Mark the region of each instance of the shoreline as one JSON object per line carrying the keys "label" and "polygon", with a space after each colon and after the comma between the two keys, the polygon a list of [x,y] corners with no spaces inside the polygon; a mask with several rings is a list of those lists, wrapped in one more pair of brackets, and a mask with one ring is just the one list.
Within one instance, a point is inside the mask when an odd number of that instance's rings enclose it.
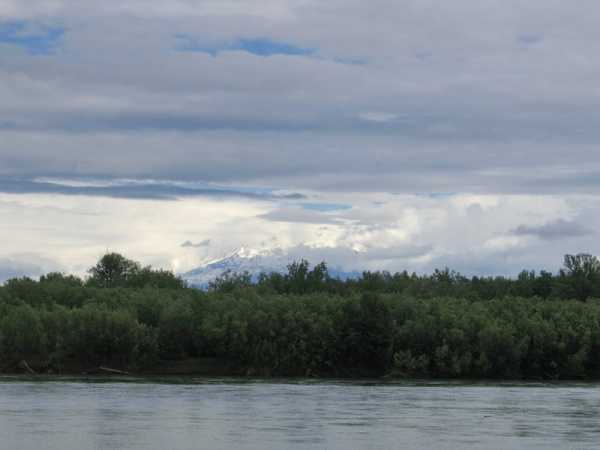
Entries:
{"label": "shoreline", "polygon": [[208,380],[215,379],[242,382],[262,381],[267,382],[295,381],[304,383],[317,382],[370,382],[384,384],[424,383],[431,384],[504,384],[540,384],[547,385],[569,383],[576,383],[591,384],[600,383],[600,377],[580,378],[516,378],[504,377],[500,378],[488,377],[475,378],[471,377],[436,377],[388,373],[383,375],[351,373],[342,374],[338,373],[326,373],[307,375],[274,375],[259,371],[244,371],[240,370],[220,371],[162,371],[154,370],[130,371],[115,369],[109,370],[99,370],[25,373],[27,372],[9,371],[0,372],[0,380],[7,379],[34,381],[34,380],[47,381],[65,379],[91,379],[95,380],[134,381],[144,380],[148,381],[166,379],[172,380],[179,379],[203,379]]}
{"label": "shoreline", "polygon": [[412,377],[354,377],[328,376],[310,377],[280,376],[267,377],[263,376],[225,375],[210,375],[197,373],[193,374],[176,374],[138,373],[126,375],[91,374],[70,373],[52,374],[36,374],[0,373],[0,382],[95,382],[102,383],[106,382],[125,383],[190,384],[244,384],[261,383],[284,384],[348,384],[367,385],[432,386],[430,387],[451,385],[462,386],[466,385],[481,386],[532,386],[547,387],[567,385],[596,385],[600,383],[600,379],[572,379],[550,380],[518,379],[505,378],[501,379],[483,378],[478,379],[468,378],[434,378]]}
{"label": "shoreline", "polygon": [[347,368],[337,371],[315,373],[308,370],[303,374],[279,374],[275,370],[267,368],[238,367],[225,360],[209,357],[196,357],[177,360],[161,360],[156,365],[142,369],[129,368],[118,364],[113,365],[105,363],[99,365],[85,364],[75,361],[62,365],[59,370],[46,361],[24,360],[9,365],[0,370],[0,377],[10,377],[28,379],[62,378],[127,379],[192,378],[219,378],[234,379],[239,381],[256,379],[265,380],[330,380],[391,382],[390,383],[414,380],[431,383],[440,382],[499,383],[542,383],[546,384],[568,382],[576,382],[591,383],[600,382],[600,375],[580,378],[530,377],[437,377],[424,374],[408,373],[392,370],[386,373],[356,368]]}

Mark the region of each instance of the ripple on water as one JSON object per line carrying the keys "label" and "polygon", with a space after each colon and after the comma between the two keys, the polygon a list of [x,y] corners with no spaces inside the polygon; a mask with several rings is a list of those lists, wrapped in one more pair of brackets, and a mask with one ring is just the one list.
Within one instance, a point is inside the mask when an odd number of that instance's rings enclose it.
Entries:
{"label": "ripple on water", "polygon": [[388,383],[335,381],[259,380],[209,379],[141,380],[127,383],[108,379],[65,379],[51,382],[25,381],[0,378],[0,448],[27,450],[78,450],[84,448],[137,450],[206,448],[215,449],[303,449],[307,448],[348,449],[430,448],[443,449],[467,448],[502,449],[590,448],[600,440],[600,392],[598,385],[579,383],[564,384],[404,382]]}

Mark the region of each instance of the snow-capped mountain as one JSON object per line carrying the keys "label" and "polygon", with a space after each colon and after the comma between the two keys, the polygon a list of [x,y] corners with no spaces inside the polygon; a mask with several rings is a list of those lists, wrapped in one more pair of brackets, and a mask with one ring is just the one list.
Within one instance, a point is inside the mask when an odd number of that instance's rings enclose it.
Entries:
{"label": "snow-capped mountain", "polygon": [[[260,273],[269,273],[274,272],[287,273],[287,266],[293,262],[302,259],[278,247],[273,249],[259,251],[241,247],[228,255],[216,260],[207,263],[197,268],[182,274],[182,278],[188,282],[191,286],[202,288],[206,288],[211,281],[222,275],[226,272],[241,273],[248,272],[255,280]],[[347,272],[336,268],[328,267],[330,276],[342,279],[355,278],[361,275],[357,272]],[[321,262],[308,260],[312,265]]]}

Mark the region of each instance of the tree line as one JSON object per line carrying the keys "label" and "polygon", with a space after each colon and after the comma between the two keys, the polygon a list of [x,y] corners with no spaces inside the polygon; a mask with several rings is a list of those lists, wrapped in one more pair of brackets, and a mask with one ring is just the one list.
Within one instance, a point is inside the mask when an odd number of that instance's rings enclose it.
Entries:
{"label": "tree line", "polygon": [[437,269],[431,274],[419,275],[405,271],[392,274],[386,271],[365,271],[359,277],[342,280],[329,276],[326,263],[322,262],[311,269],[309,263],[304,260],[290,264],[285,274],[275,272],[260,274],[255,281],[249,273],[226,273],[209,284],[209,290],[221,292],[230,292],[236,289],[246,289],[253,288],[261,293],[290,294],[303,295],[309,293],[321,292],[345,296],[365,292],[372,292],[390,294],[400,294],[423,299],[441,296],[479,300],[487,300],[509,296],[524,297],[538,297],[543,299],[586,300],[593,297],[600,298],[600,261],[594,256],[584,253],[575,255],[565,255],[562,269],[555,274],[545,271],[522,270],[516,278],[502,276],[468,277],[447,268],[441,270]]}
{"label": "tree line", "polygon": [[262,274],[256,281],[248,274],[227,274],[211,282],[207,290],[192,289],[170,271],[154,270],[114,253],[103,256],[84,279],[70,275],[52,273],[35,280],[23,278],[9,280],[0,289],[0,371],[17,371],[21,360],[38,372],[75,373],[102,365],[142,373],[194,359],[218,362],[222,374],[246,374],[280,376],[395,376],[465,378],[526,378],[531,379],[600,378],[600,269],[597,258],[589,255],[566,255],[563,268],[557,273],[523,271],[517,278],[491,277],[466,277],[446,269],[426,275],[366,271],[360,278],[342,281],[330,277],[325,263],[312,267],[304,260],[289,265],[287,273]]}

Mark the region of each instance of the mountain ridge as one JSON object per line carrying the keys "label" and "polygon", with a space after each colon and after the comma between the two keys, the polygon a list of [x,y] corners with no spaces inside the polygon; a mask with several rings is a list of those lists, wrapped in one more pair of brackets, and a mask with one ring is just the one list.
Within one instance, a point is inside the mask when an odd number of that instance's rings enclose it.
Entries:
{"label": "mountain ridge", "polygon": [[[301,259],[287,252],[279,247],[267,250],[254,250],[243,246],[224,256],[210,261],[181,275],[184,280],[191,286],[204,289],[208,287],[209,283],[227,272],[236,273],[249,273],[255,282],[261,273],[287,273],[287,266],[292,263]],[[329,275],[334,278],[347,279],[360,277],[360,273],[356,271],[346,271],[338,267],[328,268]],[[308,261],[313,265],[322,261]]]}

